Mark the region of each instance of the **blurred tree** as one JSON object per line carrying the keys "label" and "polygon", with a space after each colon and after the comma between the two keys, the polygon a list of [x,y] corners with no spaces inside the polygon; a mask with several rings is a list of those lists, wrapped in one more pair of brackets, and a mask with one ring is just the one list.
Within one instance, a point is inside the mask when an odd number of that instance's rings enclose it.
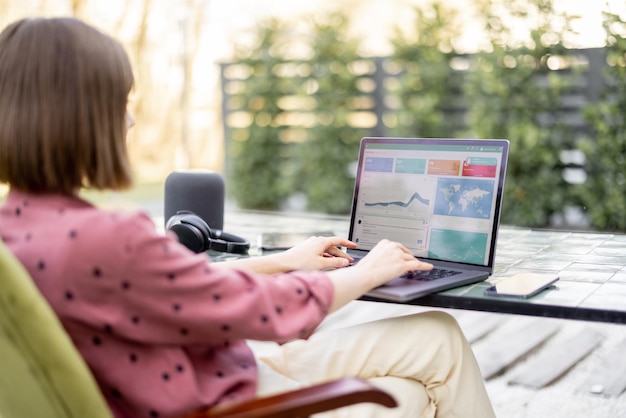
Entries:
{"label": "blurred tree", "polygon": [[87,1],[88,0],[71,0],[70,3],[71,9],[72,11],[72,15],[78,17],[82,17],[84,13],[84,9],[86,5]]}
{"label": "blurred tree", "polygon": [[[468,101],[472,104],[469,119],[470,131],[467,135],[488,138],[505,138],[510,140],[511,146],[503,207],[502,222],[522,226],[548,226],[553,215],[560,214],[572,199],[570,185],[563,179],[560,152],[563,148],[576,146],[570,142],[573,137],[571,130],[560,121],[557,115],[562,92],[567,86],[567,78],[557,76],[549,67],[550,57],[564,57],[573,52],[565,47],[565,40],[572,31],[571,22],[577,17],[555,10],[553,0],[480,0],[481,14],[491,46],[491,51],[475,54],[466,91]],[[518,39],[513,29],[519,32],[520,28],[526,28],[530,37]]]}
{"label": "blurred tree", "polygon": [[270,19],[259,24],[255,33],[256,39],[251,47],[238,47],[234,57],[241,71],[248,75],[239,88],[232,96],[232,100],[241,104],[239,113],[248,121],[245,126],[231,128],[228,142],[227,167],[227,189],[242,208],[276,210],[292,192],[291,183],[293,179],[285,169],[285,164],[290,159],[288,143],[281,141],[281,134],[286,128],[280,123],[279,118],[284,112],[278,105],[280,98],[297,90],[296,83],[292,78],[282,77],[279,73],[280,65],[286,63],[285,55],[289,37],[286,33],[287,27],[277,19]]}
{"label": "blurred tree", "polygon": [[459,100],[463,78],[451,66],[451,60],[459,58],[453,44],[460,33],[456,10],[448,8],[439,3],[433,3],[426,8],[414,7],[415,19],[412,33],[408,34],[395,27],[396,35],[392,40],[393,52],[389,65],[397,66],[398,76],[393,78],[397,83],[391,83],[388,99],[393,107],[393,121],[389,121],[391,135],[403,137],[453,137],[459,129],[458,123],[459,119],[449,117],[456,107],[463,107]]}
{"label": "blurred tree", "polygon": [[592,136],[580,144],[580,148],[586,155],[586,169],[588,176],[586,182],[578,187],[581,204],[585,207],[593,227],[603,230],[626,231],[626,22],[619,14],[607,12],[604,16],[604,27],[606,35],[606,57],[609,65],[604,75],[609,89],[604,92],[602,100],[588,108],[587,115],[593,129]]}
{"label": "blurred tree", "polygon": [[182,80],[182,84],[180,94],[179,116],[180,120],[180,140],[178,144],[178,149],[182,155],[181,158],[186,167],[198,167],[203,165],[196,151],[200,148],[202,143],[207,143],[206,138],[201,138],[200,144],[194,143],[190,123],[190,116],[192,109],[192,97],[194,82],[194,73],[193,69],[194,63],[198,56],[199,44],[203,34],[205,9],[207,8],[207,0],[185,0],[185,14],[181,19],[180,28],[182,35],[182,48],[180,60],[181,64]]}
{"label": "blurred tree", "polygon": [[[197,138],[204,133],[196,130],[190,124],[193,107],[195,78],[193,69],[198,57],[198,46],[203,35],[203,25],[207,4],[206,0],[187,0],[168,5],[156,0],[139,0],[134,2],[124,2],[120,7],[120,13],[113,23],[116,33],[125,32],[128,39],[126,45],[133,64],[136,78],[129,105],[138,122],[130,133],[129,148],[140,176],[151,180],[161,178],[174,169],[202,167],[206,153],[198,152],[206,147],[207,137]],[[161,22],[162,28],[154,22]]]}
{"label": "blurred tree", "polygon": [[310,73],[302,85],[304,95],[309,95],[315,99],[315,124],[308,130],[307,139],[299,147],[297,161],[301,164],[297,176],[298,180],[297,189],[303,191],[307,198],[307,206],[309,210],[336,214],[349,212],[354,181],[350,168],[357,158],[360,138],[364,136],[366,131],[355,126],[359,100],[364,94],[359,85],[360,76],[353,70],[359,59],[357,40],[347,37],[348,19],[343,13],[334,13],[312,21],[311,40]]}

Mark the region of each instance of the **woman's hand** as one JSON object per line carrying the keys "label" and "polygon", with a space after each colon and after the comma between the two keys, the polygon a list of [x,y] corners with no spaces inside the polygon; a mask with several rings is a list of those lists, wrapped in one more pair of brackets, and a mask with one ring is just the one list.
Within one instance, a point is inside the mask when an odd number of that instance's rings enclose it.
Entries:
{"label": "woman's hand", "polygon": [[356,244],[345,239],[336,237],[311,237],[301,243],[278,255],[284,258],[281,264],[288,265],[287,270],[319,270],[330,269],[348,266],[353,259],[338,247],[355,248]]}
{"label": "woman's hand", "polygon": [[399,243],[383,239],[363,258],[354,266],[329,272],[328,275],[333,283],[334,289],[333,301],[331,305],[331,312],[362,295],[372,289],[384,284],[408,271],[423,270],[431,270],[433,265],[416,259],[406,247]]}
{"label": "woman's hand", "polygon": [[375,287],[383,284],[409,271],[424,270],[430,270],[434,267],[432,264],[418,260],[405,246],[397,242],[383,239],[363,258],[360,261],[355,267],[370,275],[374,276],[375,280]]}

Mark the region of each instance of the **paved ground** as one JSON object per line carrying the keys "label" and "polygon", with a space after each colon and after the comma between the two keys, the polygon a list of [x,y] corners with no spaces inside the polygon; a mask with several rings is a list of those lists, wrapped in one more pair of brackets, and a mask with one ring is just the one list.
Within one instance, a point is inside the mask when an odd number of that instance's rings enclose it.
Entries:
{"label": "paved ground", "polygon": [[[532,353],[514,364],[501,375],[487,381],[487,386],[498,417],[503,418],[609,418],[626,417],[626,395],[608,397],[591,393],[590,388],[584,385],[590,375],[602,364],[603,358],[612,348],[626,338],[626,327],[620,325],[591,323],[556,319],[560,326],[559,332],[547,341],[536,353]],[[566,343],[567,337],[584,327],[593,329],[603,334],[605,338],[600,346],[556,381],[540,389],[536,389],[509,384],[511,377],[542,351],[553,347],[565,351],[569,348]],[[473,344],[474,351],[479,351],[483,346],[489,345],[494,338],[508,327],[518,326],[529,318],[507,315],[505,324],[483,339]],[[494,315],[486,313],[476,313],[480,315]]]}

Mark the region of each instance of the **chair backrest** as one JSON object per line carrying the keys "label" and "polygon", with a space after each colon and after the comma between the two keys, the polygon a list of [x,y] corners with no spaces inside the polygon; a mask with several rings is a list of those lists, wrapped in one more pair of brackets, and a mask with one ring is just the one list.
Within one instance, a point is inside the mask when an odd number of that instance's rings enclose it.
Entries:
{"label": "chair backrest", "polygon": [[113,418],[111,413],[91,373],[55,314],[37,288],[26,270],[0,241],[0,418]]}

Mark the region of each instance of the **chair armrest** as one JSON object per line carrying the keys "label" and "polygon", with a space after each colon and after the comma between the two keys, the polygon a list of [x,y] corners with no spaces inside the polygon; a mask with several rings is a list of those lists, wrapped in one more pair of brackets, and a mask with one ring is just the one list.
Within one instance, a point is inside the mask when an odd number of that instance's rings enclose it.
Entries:
{"label": "chair armrest", "polygon": [[395,399],[383,390],[361,379],[349,377],[324,383],[297,390],[229,405],[219,406],[187,415],[185,418],[264,418],[268,417],[279,418],[306,417],[313,414],[338,408],[358,403],[367,402],[379,404],[390,408],[398,406]]}

